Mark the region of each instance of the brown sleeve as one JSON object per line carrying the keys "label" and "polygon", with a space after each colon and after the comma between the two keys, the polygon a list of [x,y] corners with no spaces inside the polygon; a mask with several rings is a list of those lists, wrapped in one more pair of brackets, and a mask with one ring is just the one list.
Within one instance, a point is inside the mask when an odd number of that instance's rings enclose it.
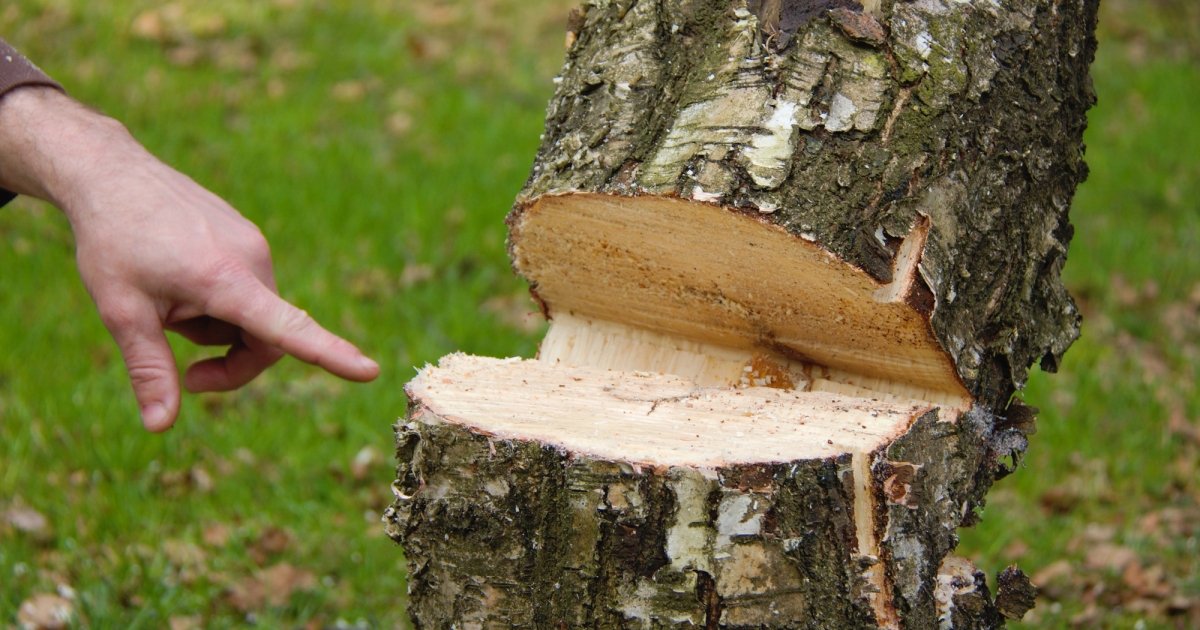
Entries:
{"label": "brown sleeve", "polygon": [[[24,86],[44,86],[62,90],[62,86],[49,77],[7,43],[0,38],[0,98],[13,89]],[[0,206],[5,205],[17,195],[9,191],[0,188]]]}
{"label": "brown sleeve", "polygon": [[6,42],[0,39],[0,97],[16,87],[36,85],[52,87],[63,91],[62,86],[49,77]]}

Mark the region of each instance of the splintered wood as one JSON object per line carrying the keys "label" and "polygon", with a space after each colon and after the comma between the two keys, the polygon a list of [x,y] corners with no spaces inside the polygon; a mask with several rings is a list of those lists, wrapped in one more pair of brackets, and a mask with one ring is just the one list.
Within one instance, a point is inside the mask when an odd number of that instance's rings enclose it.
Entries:
{"label": "splintered wood", "polygon": [[[595,193],[543,197],[512,219],[512,253],[517,270],[533,283],[536,296],[545,306],[553,324],[540,358],[578,364],[685,374],[708,384],[737,385],[737,371],[756,353],[768,353],[795,364],[827,368],[822,378],[903,397],[961,404],[969,398],[950,359],[930,330],[927,317],[908,302],[917,272],[924,231],[919,227],[899,251],[894,283],[883,285],[819,247],[768,223],[715,205],[651,196],[626,198]],[[624,334],[628,341],[662,349],[674,338],[680,352],[632,351],[617,361],[610,341],[583,338],[590,335],[615,339],[617,326],[638,330]],[[846,374],[845,379],[829,379],[830,374]],[[595,334],[580,329],[595,326]]]}
{"label": "splintered wood", "polygon": [[420,409],[441,419],[499,439],[531,440],[590,457],[649,466],[684,466],[714,469],[743,463],[777,463],[869,453],[903,435],[915,419],[931,409],[920,403],[893,404],[820,392],[801,392],[762,387],[740,390],[700,388],[692,379],[658,373],[624,372],[532,360],[494,359],[457,354],[444,357],[437,367],[425,367],[406,389]]}

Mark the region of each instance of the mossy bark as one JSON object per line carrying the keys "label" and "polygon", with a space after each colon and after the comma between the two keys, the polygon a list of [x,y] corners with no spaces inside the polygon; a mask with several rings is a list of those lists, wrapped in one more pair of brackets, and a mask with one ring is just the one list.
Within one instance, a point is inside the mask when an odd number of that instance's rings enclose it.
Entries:
{"label": "mossy bark", "polygon": [[[499,439],[441,418],[414,399],[409,419],[397,428],[400,468],[395,501],[385,514],[388,534],[404,545],[409,569],[409,612],[418,628],[821,628],[996,628],[1004,624],[980,574],[962,560],[958,572],[944,569],[957,542],[956,527],[974,517],[972,510],[995,477],[1008,471],[1000,461],[1018,449],[1013,430],[978,408],[948,422],[936,409],[918,418],[903,437],[869,454],[705,469],[680,466],[656,468],[594,458],[527,440]],[[1014,578],[1013,589],[1029,585]],[[875,548],[861,549],[867,538]]]}
{"label": "mossy bark", "polygon": [[1076,187],[1086,176],[1082,139],[1087,109],[1095,100],[1087,70],[1094,56],[1097,0],[875,0],[866,12],[853,0],[593,0],[574,16],[566,61],[548,109],[545,133],[530,177],[517,202],[517,213],[545,193],[593,192],[680,196],[762,215],[888,283],[899,243],[924,215],[932,224],[919,269],[933,332],[954,361],[961,380],[982,405],[996,409],[1021,387],[1034,360],[1052,372],[1078,333],[1080,315],[1059,278],[1073,231],[1066,215]]}
{"label": "mossy bark", "polygon": [[[1066,215],[1076,187],[1086,176],[1081,135],[1094,97],[1087,72],[1095,49],[1096,0],[874,0],[865,7],[848,0],[590,0],[571,20],[567,60],[547,114],[545,136],[515,213],[546,194],[670,195],[762,216],[887,283],[902,240],[919,225],[929,224],[914,296],[976,405],[955,419],[935,410],[916,421],[905,436],[856,462],[851,457],[744,465],[715,470],[643,467],[571,453],[530,440],[497,439],[435,415],[415,399],[397,431],[400,466],[396,501],[385,515],[388,533],[404,545],[409,567],[409,611],[419,628],[579,627],[994,628],[1023,613],[1033,595],[1019,570],[1004,573],[1000,608],[993,604],[981,574],[952,555],[958,526],[972,523],[986,491],[1024,449],[1032,414],[1012,398],[1035,360],[1051,372],[1078,334],[1079,314],[1059,278],[1072,230]],[[861,547],[865,536],[878,546],[869,553]]]}

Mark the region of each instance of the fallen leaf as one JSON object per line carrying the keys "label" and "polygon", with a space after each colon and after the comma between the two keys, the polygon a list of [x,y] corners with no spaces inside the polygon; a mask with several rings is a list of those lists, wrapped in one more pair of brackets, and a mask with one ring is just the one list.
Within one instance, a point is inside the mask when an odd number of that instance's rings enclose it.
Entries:
{"label": "fallen leaf", "polygon": [[190,474],[192,483],[197,490],[203,493],[209,493],[213,491],[214,487],[214,482],[212,477],[205,468],[199,465],[195,465],[190,469]]}
{"label": "fallen leaf", "polygon": [[50,531],[48,519],[41,513],[25,503],[20,497],[16,497],[3,515],[3,520],[19,531],[37,538],[48,536]]}
{"label": "fallen leaf", "polygon": [[195,65],[201,60],[204,55],[204,49],[194,44],[185,44],[173,48],[167,53],[168,60],[174,65],[182,67],[190,67]]}
{"label": "fallen leaf", "polygon": [[411,115],[406,112],[398,111],[389,116],[385,122],[385,127],[388,132],[395,137],[399,137],[403,136],[409,132],[413,125],[413,119]]}
{"label": "fallen leaf", "polygon": [[1074,569],[1069,561],[1065,559],[1061,559],[1043,568],[1033,575],[1031,580],[1039,589],[1044,588],[1054,582],[1064,578],[1068,578],[1073,575]]}
{"label": "fallen leaf", "polygon": [[1154,565],[1146,569],[1142,568],[1140,564],[1135,562],[1128,565],[1122,575],[1123,583],[1140,596],[1161,599],[1169,597],[1172,593],[1172,587],[1165,581],[1166,573],[1163,565]]}
{"label": "fallen leaf", "polygon": [[17,616],[17,620],[23,630],[60,630],[68,627],[74,616],[74,611],[72,603],[66,599],[57,595],[44,593],[35,594],[20,605]]}
{"label": "fallen leaf", "polygon": [[224,33],[228,27],[228,21],[226,17],[219,13],[194,13],[187,16],[187,30],[194,36],[200,38],[208,38],[215,37]]}
{"label": "fallen leaf", "polygon": [[253,50],[250,41],[243,39],[213,42],[211,46],[211,53],[214,63],[220,68],[226,70],[238,70],[244,72],[248,72],[255,69],[258,63],[258,57]]}
{"label": "fallen leaf", "polygon": [[284,44],[274,50],[271,55],[269,63],[272,67],[281,72],[288,72],[310,66],[312,63],[312,55],[297,50],[288,45]]}
{"label": "fallen leaf", "polygon": [[283,562],[269,568],[263,572],[261,577],[267,588],[267,603],[273,606],[281,606],[287,603],[293,591],[300,590],[311,590],[317,587],[317,581],[315,575],[310,571],[297,568],[289,563]]}
{"label": "fallen leaf", "polygon": [[240,447],[234,451],[234,457],[241,463],[245,465],[252,466],[256,464],[257,460],[253,452],[244,447]]}
{"label": "fallen leaf", "polygon": [[205,562],[206,556],[205,552],[200,547],[193,543],[179,540],[167,540],[162,545],[163,553],[171,564],[178,568],[200,566]]}
{"label": "fallen leaf", "polygon": [[272,606],[283,606],[288,602],[293,592],[299,590],[311,590],[317,586],[317,580],[312,572],[294,567],[291,563],[282,562],[262,571],[258,575],[250,577],[231,587],[226,597],[227,603],[243,612],[248,612],[262,608],[264,604]]}
{"label": "fallen leaf", "polygon": [[1095,602],[1089,602],[1083,611],[1071,617],[1070,621],[1073,626],[1080,627],[1094,627],[1104,614],[1098,608]]}
{"label": "fallen leaf", "polygon": [[167,32],[163,19],[157,11],[151,10],[140,13],[134,19],[131,26],[131,31],[134,36],[142,39],[157,42],[165,41],[167,37]]}
{"label": "fallen leaf", "polygon": [[1105,569],[1120,573],[1124,571],[1130,565],[1138,562],[1138,558],[1135,552],[1127,547],[1110,544],[1100,544],[1088,550],[1085,559],[1085,563],[1088,568],[1096,570]]}
{"label": "fallen leaf", "polygon": [[348,292],[355,297],[370,299],[388,298],[395,293],[396,282],[387,272],[379,268],[368,268],[356,272],[350,277],[347,287]]}
{"label": "fallen leaf", "polygon": [[284,552],[293,539],[285,530],[275,527],[270,527],[263,531],[257,541],[248,548],[249,555],[261,566],[265,564],[269,558]]}
{"label": "fallen leaf", "polygon": [[266,588],[262,581],[254,577],[250,577],[231,586],[225,598],[228,604],[241,612],[245,613],[260,609],[264,604],[266,597]]}
{"label": "fallen leaf", "polygon": [[413,264],[405,266],[401,274],[400,281],[401,286],[405,288],[411,287],[419,283],[427,281],[433,278],[434,274],[434,267],[424,264]]}
{"label": "fallen leaf", "polygon": [[356,455],[351,463],[351,473],[353,478],[360,481],[366,479],[372,469],[380,465],[384,462],[384,458],[381,452],[375,446],[369,445],[362,448]]}
{"label": "fallen leaf", "polygon": [[416,60],[421,61],[437,62],[446,58],[452,51],[452,46],[443,39],[435,36],[425,36],[414,34],[410,34],[407,39],[407,45],[410,52]]}
{"label": "fallen leaf", "polygon": [[202,538],[205,544],[214,547],[222,547],[227,544],[229,537],[229,527],[223,524],[217,523],[206,526],[202,533]]}
{"label": "fallen leaf", "polygon": [[1027,554],[1029,550],[1029,546],[1021,539],[1015,539],[1009,543],[1002,552],[1002,555],[1009,560],[1012,561],[1018,560]]}
{"label": "fallen leaf", "polygon": [[203,619],[198,616],[173,616],[168,619],[169,630],[199,630],[203,624]]}
{"label": "fallen leaf", "polygon": [[343,102],[354,102],[362,100],[366,94],[366,86],[362,81],[354,80],[349,80],[336,83],[331,90],[331,95],[335,100]]}

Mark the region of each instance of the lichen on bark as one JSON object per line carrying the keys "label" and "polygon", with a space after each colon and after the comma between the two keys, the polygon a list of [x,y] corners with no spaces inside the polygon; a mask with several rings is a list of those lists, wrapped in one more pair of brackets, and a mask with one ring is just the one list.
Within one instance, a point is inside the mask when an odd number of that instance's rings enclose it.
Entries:
{"label": "lichen on bark", "polygon": [[884,282],[890,281],[897,245],[924,214],[933,224],[920,265],[921,279],[933,298],[932,328],[971,393],[988,408],[999,407],[1024,384],[1033,361],[1052,372],[1078,333],[1079,314],[1059,277],[1072,231],[1066,214],[1076,186],[1086,177],[1081,136],[1093,95],[1087,71],[1095,49],[1096,0],[923,0],[884,2],[868,14],[848,2],[705,0],[595,0],[587,3],[547,113],[546,130],[532,173],[516,204],[517,213],[541,195],[571,191],[671,195],[761,214],[795,234],[804,236]]}
{"label": "lichen on bark", "polygon": [[955,529],[977,507],[1008,454],[1002,436],[1009,429],[979,407],[954,420],[933,409],[915,418],[900,438],[874,451],[791,461],[735,464],[704,468],[611,460],[519,438],[501,438],[438,415],[422,398],[414,398],[410,417],[397,428],[399,466],[395,501],[385,513],[386,531],[405,546],[409,587],[408,609],[418,627],[775,628],[929,628],[957,615],[959,627],[990,628],[1004,624],[985,587],[975,588],[975,569],[960,558],[949,576],[944,566],[957,541]]}

